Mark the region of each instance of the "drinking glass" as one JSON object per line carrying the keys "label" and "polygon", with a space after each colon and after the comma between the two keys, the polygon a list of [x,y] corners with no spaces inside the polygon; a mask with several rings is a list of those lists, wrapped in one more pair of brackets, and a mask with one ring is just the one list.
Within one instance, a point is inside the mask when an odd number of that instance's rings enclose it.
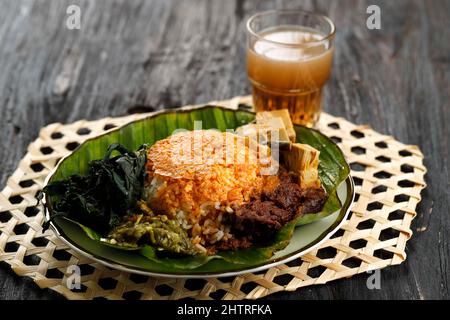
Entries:
{"label": "drinking glass", "polygon": [[256,111],[264,111],[288,108],[294,123],[300,124],[311,127],[318,121],[322,107],[322,98],[323,88],[330,76],[334,49],[335,27],[332,21],[326,16],[304,11],[283,11],[277,10],[258,13],[247,20],[247,73],[252,86],[254,104]]}

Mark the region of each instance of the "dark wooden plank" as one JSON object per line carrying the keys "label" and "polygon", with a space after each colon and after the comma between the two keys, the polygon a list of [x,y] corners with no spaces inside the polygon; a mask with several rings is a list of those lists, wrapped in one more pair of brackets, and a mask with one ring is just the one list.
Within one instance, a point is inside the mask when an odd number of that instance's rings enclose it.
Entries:
{"label": "dark wooden plank", "polygon": [[[69,122],[84,118],[91,119],[125,114],[131,106],[143,105],[156,109],[231,97],[250,92],[245,72],[245,20],[256,11],[277,8],[301,8],[325,13],[335,21],[338,28],[333,75],[326,91],[325,110],[358,123],[370,123],[376,130],[394,136],[402,142],[419,145],[426,156],[425,163],[429,170],[426,178],[428,186],[412,227],[417,232],[407,245],[408,258],[403,265],[382,270],[381,290],[368,290],[366,286],[367,275],[361,275],[320,286],[304,288],[292,293],[273,294],[269,299],[352,299],[356,298],[405,299],[449,299],[449,246],[450,220],[447,213],[450,205],[449,186],[450,60],[449,55],[450,21],[446,15],[450,10],[450,1],[422,1],[418,0],[378,1],[355,0],[335,1],[320,0],[301,1],[200,1],[105,1],[69,0],[18,1],[0,0],[0,124],[2,135],[0,142],[0,186],[4,184],[42,126],[52,122]],[[59,296],[47,290],[41,290],[29,280],[16,276],[5,264],[0,264],[0,299],[53,299]],[[70,4],[78,4],[82,11],[82,27],[79,31],[65,29],[66,8]],[[382,9],[382,30],[368,30],[365,25],[367,5],[376,3]]]}

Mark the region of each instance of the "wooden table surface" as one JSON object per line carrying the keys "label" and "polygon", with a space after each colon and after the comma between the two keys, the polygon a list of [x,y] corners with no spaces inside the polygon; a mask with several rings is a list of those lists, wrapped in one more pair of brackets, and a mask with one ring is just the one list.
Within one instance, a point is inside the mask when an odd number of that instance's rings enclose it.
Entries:
{"label": "wooden table surface", "polygon": [[[35,139],[41,127],[52,122],[72,122],[79,119],[95,119],[126,114],[134,106],[146,106],[145,111],[228,98],[250,92],[245,70],[245,20],[255,12],[276,8],[300,8],[328,14],[338,27],[333,72],[325,93],[324,109],[331,114],[344,117],[355,123],[368,124],[381,133],[392,135],[404,143],[419,145],[426,157],[428,187],[425,191],[412,227],[415,233],[407,245],[408,259],[401,265],[381,270],[381,290],[370,290],[365,286],[368,275],[364,274],[323,285],[304,288],[292,293],[277,293],[268,298],[275,299],[450,299],[450,219],[449,215],[450,111],[450,1],[405,1],[359,1],[355,0],[335,1],[240,1],[236,0],[194,1],[112,1],[0,0],[0,186],[4,186],[9,175],[14,171],[30,142]],[[16,276],[6,264],[0,264],[0,299],[62,299],[58,294],[38,288],[31,280]],[[381,30],[369,30],[366,26],[366,7],[376,3],[381,9]],[[66,29],[66,9],[71,3],[81,7],[81,30]]]}

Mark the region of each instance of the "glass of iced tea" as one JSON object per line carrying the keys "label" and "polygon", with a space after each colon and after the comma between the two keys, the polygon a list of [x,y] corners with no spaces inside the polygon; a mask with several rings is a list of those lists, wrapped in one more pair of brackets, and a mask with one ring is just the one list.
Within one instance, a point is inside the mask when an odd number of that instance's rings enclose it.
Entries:
{"label": "glass of iced tea", "polygon": [[330,76],[334,47],[335,26],[331,20],[325,16],[304,11],[267,11],[252,16],[247,23],[248,42],[247,47],[247,72],[252,85],[254,105],[257,112],[278,109],[289,109],[293,122],[311,127],[316,123],[320,116],[323,87]]}

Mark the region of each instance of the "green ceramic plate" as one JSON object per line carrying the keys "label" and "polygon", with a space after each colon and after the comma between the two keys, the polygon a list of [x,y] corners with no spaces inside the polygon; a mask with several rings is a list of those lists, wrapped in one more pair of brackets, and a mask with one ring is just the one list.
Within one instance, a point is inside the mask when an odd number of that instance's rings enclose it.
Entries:
{"label": "green ceramic plate", "polygon": [[[300,126],[295,126],[299,142],[310,144],[321,151],[319,173],[323,184],[327,190],[335,189],[340,203],[337,211],[316,215],[305,215],[298,224],[288,245],[264,261],[248,261],[244,263],[233,263],[219,259],[214,259],[194,269],[175,268],[150,260],[135,251],[128,251],[114,248],[89,238],[78,225],[63,218],[52,219],[51,227],[64,242],[76,251],[100,263],[112,268],[152,276],[183,277],[196,278],[233,276],[239,274],[259,271],[288,262],[311,251],[329,238],[336,232],[347,217],[354,195],[353,181],[348,174],[349,170],[341,151],[332,141],[317,131]],[[86,174],[88,161],[102,157],[109,144],[117,142],[134,151],[145,142],[151,144],[170,135],[176,128],[193,129],[194,121],[201,120],[203,129],[215,128],[220,130],[233,129],[254,120],[254,114],[250,112],[232,110],[219,107],[207,106],[199,108],[165,111],[153,114],[146,118],[138,120],[88,140],[82,144],[72,153],[63,159],[46,179],[46,183],[66,178],[73,174]],[[51,200],[45,199],[47,207],[46,218],[49,219],[51,214]]]}

